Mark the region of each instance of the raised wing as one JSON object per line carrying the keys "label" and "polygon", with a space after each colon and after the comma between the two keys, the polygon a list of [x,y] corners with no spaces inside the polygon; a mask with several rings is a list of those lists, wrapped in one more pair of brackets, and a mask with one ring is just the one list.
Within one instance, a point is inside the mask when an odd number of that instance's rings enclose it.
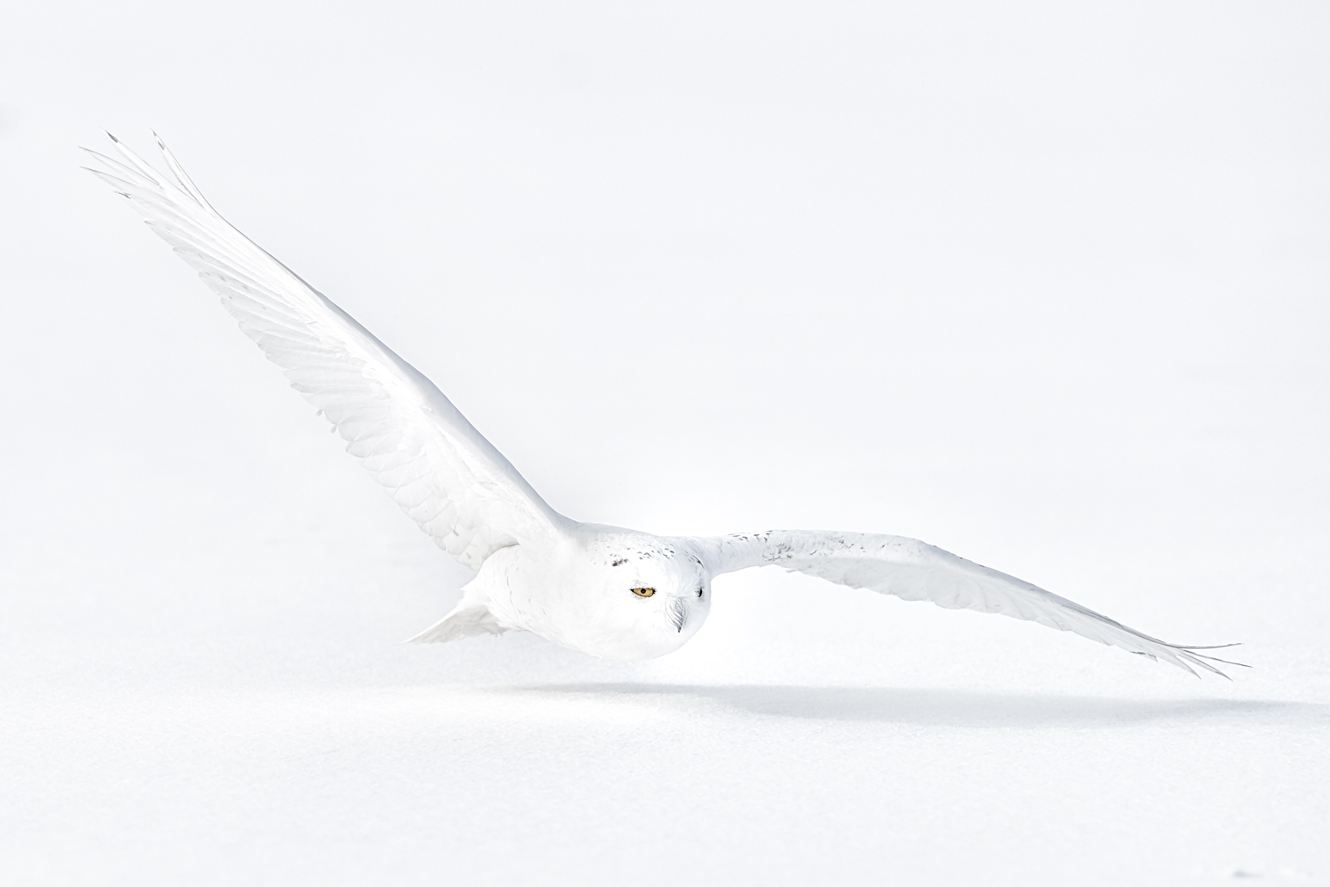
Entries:
{"label": "raised wing", "polygon": [[105,168],[89,170],[109,184],[147,218],[147,223],[218,295],[242,329],[331,423],[363,465],[419,527],[468,567],[476,570],[494,550],[558,532],[569,522],[547,505],[518,472],[425,376],[399,357],[342,310],[229,224],[211,207],[159,138],[158,142],[174,181],[159,172],[111,137],[124,162],[89,151]]}
{"label": "raised wing", "polygon": [[1075,603],[1022,580],[972,562],[915,539],[887,535],[817,531],[777,531],[694,540],[713,575],[756,566],[773,565],[819,577],[845,586],[864,588],[910,600],[930,601],[942,607],[970,609],[1028,620],[1175,665],[1196,675],[1193,666],[1226,677],[1212,662],[1241,665],[1195,652],[1219,648],[1175,645],[1147,636]]}

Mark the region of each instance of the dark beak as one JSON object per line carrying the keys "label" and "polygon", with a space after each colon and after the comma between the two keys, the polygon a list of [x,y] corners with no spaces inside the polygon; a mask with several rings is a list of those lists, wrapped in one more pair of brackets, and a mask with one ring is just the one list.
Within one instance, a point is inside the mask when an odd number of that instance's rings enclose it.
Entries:
{"label": "dark beak", "polygon": [[676,627],[676,631],[681,632],[687,620],[688,614],[686,601],[680,599],[672,600],[669,606],[669,614],[670,622]]}

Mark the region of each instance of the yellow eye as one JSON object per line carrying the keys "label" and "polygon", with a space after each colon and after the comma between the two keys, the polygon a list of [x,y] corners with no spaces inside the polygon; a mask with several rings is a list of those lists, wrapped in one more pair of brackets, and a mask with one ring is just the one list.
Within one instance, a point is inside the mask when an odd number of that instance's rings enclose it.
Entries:
{"label": "yellow eye", "polygon": [[653,596],[655,593],[655,589],[651,587],[635,587],[630,590],[637,596],[645,598]]}

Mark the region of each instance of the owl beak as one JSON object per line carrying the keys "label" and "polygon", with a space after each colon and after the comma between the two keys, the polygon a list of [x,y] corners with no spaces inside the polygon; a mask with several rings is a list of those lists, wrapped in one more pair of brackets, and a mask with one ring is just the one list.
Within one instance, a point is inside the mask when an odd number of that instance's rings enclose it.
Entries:
{"label": "owl beak", "polygon": [[677,632],[681,632],[687,620],[688,614],[687,605],[685,601],[681,599],[674,599],[669,606],[669,617],[671,624],[675,626]]}

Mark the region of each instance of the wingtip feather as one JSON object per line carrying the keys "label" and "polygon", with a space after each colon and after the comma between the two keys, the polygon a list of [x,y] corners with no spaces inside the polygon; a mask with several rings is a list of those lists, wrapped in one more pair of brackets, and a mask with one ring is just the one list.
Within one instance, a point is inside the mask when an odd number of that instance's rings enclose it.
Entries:
{"label": "wingtip feather", "polygon": [[204,196],[199,188],[195,185],[159,134],[155,130],[150,130],[162,155],[180,188],[204,209],[215,216],[221,217]]}

